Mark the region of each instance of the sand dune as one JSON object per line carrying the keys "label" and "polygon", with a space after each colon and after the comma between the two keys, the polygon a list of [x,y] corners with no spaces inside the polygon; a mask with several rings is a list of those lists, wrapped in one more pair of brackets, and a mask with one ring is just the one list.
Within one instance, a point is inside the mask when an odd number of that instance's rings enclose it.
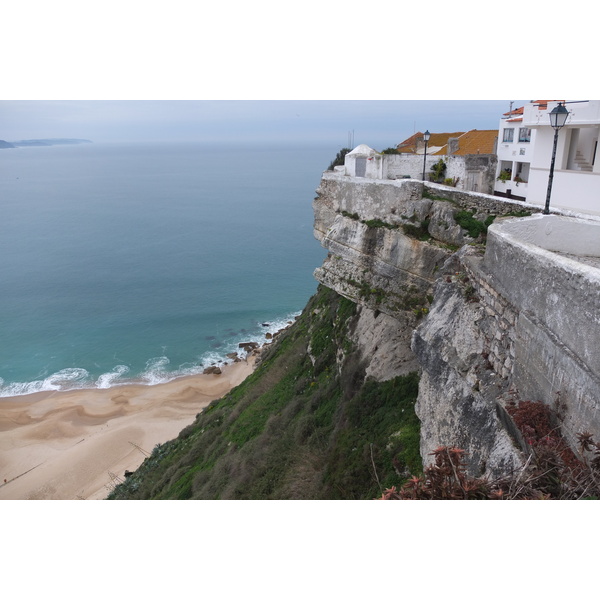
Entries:
{"label": "sand dune", "polygon": [[240,383],[252,372],[254,363],[251,359],[225,366],[221,375],[197,375],[154,386],[130,385],[106,389],[76,390],[65,392],[47,392],[0,400],[0,499],[102,499],[108,494],[115,481],[123,480],[125,470],[135,470],[156,445],[174,438],[186,425],[190,424],[201,409]]}

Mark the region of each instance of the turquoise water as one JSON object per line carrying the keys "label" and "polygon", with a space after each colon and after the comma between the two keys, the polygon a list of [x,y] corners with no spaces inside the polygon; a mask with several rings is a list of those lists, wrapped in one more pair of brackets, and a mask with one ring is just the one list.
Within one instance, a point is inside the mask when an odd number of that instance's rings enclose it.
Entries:
{"label": "turquoise water", "polygon": [[84,144],[80,145],[0,150],[0,396],[83,387],[107,387],[137,380],[151,384],[194,373],[236,351],[239,341],[264,341],[266,332],[277,330],[298,314],[317,287],[312,273],[326,255],[312,233],[312,202],[321,174],[339,149],[330,147],[203,146],[199,144],[125,145]]}

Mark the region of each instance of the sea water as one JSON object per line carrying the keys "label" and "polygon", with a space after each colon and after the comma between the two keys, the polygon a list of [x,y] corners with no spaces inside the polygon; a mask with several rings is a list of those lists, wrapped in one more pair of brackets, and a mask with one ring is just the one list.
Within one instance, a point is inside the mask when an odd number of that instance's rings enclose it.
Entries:
{"label": "sea water", "polygon": [[317,287],[312,274],[326,254],[313,236],[312,202],[321,175],[339,148],[328,146],[215,145],[186,143],[154,144],[90,144],[0,149],[0,396],[12,396],[41,391],[114,386],[134,382],[154,384],[201,371],[208,365],[225,361],[227,353],[239,351],[238,342],[265,341],[265,334],[280,329],[297,316]]}

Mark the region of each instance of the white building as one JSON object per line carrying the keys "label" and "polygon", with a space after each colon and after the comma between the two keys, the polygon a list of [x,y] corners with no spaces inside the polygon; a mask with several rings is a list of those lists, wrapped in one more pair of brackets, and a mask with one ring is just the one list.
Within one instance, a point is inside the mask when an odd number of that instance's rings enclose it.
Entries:
{"label": "white building", "polygon": [[[554,130],[550,125],[549,113],[557,106],[559,101],[533,101],[525,106],[505,114],[499,123],[498,162],[494,191],[495,195],[508,196],[545,206],[554,139]],[[550,206],[582,213],[600,215],[600,164],[595,161],[600,127],[600,100],[589,101],[566,101],[565,106],[569,112],[565,126],[559,130],[550,202]]]}
{"label": "white building", "polygon": [[498,160],[494,190],[495,195],[524,200],[528,199],[528,194],[531,165],[535,143],[536,130],[523,122],[524,106],[504,114],[500,121],[498,136],[497,152]]}
{"label": "white building", "polygon": [[[559,130],[550,203],[550,207],[560,208],[582,213],[600,215],[600,161],[596,160],[597,147],[600,130],[600,100],[589,101],[566,101],[565,106],[569,112],[565,126]],[[556,100],[545,103],[529,104],[524,107],[523,126],[529,127],[536,132],[534,151],[529,177],[527,201],[537,204],[545,204],[554,138],[554,131],[550,125],[549,112],[559,104]]]}

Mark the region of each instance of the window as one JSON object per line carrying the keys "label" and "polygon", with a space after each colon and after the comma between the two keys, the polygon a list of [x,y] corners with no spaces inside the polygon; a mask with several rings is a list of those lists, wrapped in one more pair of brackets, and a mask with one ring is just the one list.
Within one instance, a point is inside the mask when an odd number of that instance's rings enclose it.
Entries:
{"label": "window", "polygon": [[514,130],[515,129],[512,128],[508,129],[504,129],[503,132],[503,142],[513,142],[514,136]]}
{"label": "window", "polygon": [[531,140],[531,129],[529,128],[520,128],[519,131],[519,142],[530,142]]}

